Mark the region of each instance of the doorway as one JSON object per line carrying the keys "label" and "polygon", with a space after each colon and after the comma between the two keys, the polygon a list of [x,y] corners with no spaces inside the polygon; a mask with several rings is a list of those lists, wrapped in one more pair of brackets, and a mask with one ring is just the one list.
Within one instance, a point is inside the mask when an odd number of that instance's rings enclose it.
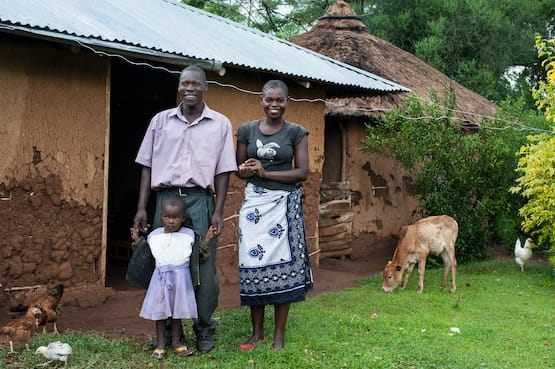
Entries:
{"label": "doorway", "polygon": [[[106,255],[106,286],[130,287],[125,281],[125,273],[127,264],[131,255],[131,243],[129,231],[136,213],[139,190],[141,167],[135,163],[135,158],[145,132],[151,119],[157,112],[176,106],[178,75],[144,66],[136,66],[123,61],[113,59],[111,66],[110,109],[110,128],[108,186],[107,246]],[[148,215],[152,217],[154,196],[151,196]]]}
{"label": "doorway", "polygon": [[326,117],[324,151],[325,160],[323,165],[322,182],[320,186],[320,198],[318,228],[319,236],[320,258],[349,256],[352,252],[351,242],[352,238],[352,225],[353,215],[350,188],[350,183],[346,180],[347,134],[344,123],[341,118],[334,118]]}

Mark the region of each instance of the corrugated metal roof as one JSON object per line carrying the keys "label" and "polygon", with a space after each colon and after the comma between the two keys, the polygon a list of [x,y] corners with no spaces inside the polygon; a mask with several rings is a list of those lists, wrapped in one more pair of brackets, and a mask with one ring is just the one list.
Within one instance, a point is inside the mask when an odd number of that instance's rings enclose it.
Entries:
{"label": "corrugated metal roof", "polygon": [[109,0],[89,1],[67,0],[32,0],[10,1],[0,1],[0,31],[29,32],[40,36],[75,41],[91,46],[124,51],[138,55],[142,54],[164,58],[188,58],[210,62],[216,65],[232,66],[286,75],[290,77],[329,84],[389,92],[410,90],[395,83],[267,34],[173,0]]}

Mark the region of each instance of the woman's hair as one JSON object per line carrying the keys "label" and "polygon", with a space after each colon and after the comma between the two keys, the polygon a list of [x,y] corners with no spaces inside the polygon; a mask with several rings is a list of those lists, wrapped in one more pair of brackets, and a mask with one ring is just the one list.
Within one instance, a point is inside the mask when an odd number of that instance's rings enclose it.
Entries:
{"label": "woman's hair", "polygon": [[273,89],[282,89],[287,97],[288,95],[288,88],[286,84],[283,81],[279,80],[269,80],[269,81],[265,83],[262,89],[262,95],[265,95],[266,92]]}

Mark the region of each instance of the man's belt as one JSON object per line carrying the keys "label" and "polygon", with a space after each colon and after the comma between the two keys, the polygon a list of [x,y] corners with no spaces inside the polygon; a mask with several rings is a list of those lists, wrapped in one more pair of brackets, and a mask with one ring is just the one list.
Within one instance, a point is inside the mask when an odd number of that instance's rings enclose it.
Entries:
{"label": "man's belt", "polygon": [[169,187],[163,187],[156,189],[159,191],[173,191],[177,192],[180,196],[186,196],[189,194],[196,193],[200,193],[213,194],[213,191],[208,188],[203,188],[199,186],[188,187],[184,187],[173,186]]}
{"label": "man's belt", "polygon": [[194,187],[174,187],[177,189],[180,196],[187,196],[188,194],[197,193],[204,193],[211,194],[211,190],[207,189],[197,186]]}

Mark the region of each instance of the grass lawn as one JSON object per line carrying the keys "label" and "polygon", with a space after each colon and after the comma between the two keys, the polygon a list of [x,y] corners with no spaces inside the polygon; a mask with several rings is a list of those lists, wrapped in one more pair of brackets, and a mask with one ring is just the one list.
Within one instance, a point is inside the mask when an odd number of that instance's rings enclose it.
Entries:
{"label": "grass lawn", "polygon": [[[285,349],[277,354],[269,349],[273,332],[273,307],[266,310],[266,337],[270,343],[256,347],[252,352],[242,352],[236,349],[237,345],[250,336],[250,315],[245,308],[218,313],[217,348],[208,354],[197,354],[188,358],[180,358],[170,353],[165,361],[159,362],[151,358],[150,341],[136,338],[110,339],[108,333],[95,333],[67,332],[58,337],[50,333],[35,335],[30,345],[32,349],[58,339],[71,344],[74,352],[66,368],[165,368],[245,368],[249,369],[296,368],[416,368],[492,368],[504,369],[517,368],[528,369],[555,368],[555,283],[552,276],[552,266],[543,264],[527,264],[523,274],[513,260],[483,262],[460,266],[457,275],[457,290],[455,294],[439,290],[442,269],[427,270],[423,295],[417,295],[417,273],[413,273],[406,290],[388,294],[381,292],[381,274],[360,280],[357,287],[338,292],[326,293],[292,306],[289,318]],[[20,346],[17,354],[10,355],[5,347],[0,348],[0,368],[39,368],[46,361],[42,356],[27,352]],[[51,363],[46,368],[63,367],[63,363]],[[186,323],[186,334],[190,339],[194,336]]]}

